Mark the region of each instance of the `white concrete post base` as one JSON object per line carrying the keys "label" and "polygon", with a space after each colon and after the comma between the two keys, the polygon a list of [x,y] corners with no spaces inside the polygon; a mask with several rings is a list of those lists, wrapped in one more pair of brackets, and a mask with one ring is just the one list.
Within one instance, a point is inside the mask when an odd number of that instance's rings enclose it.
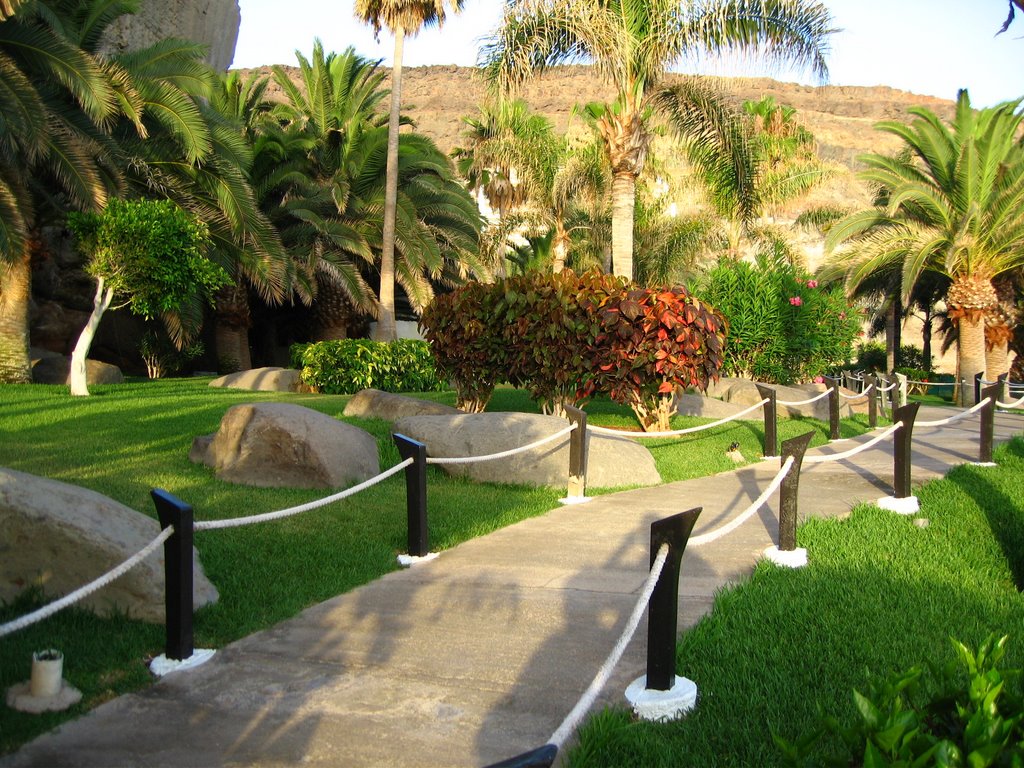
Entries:
{"label": "white concrete post base", "polygon": [[797,548],[793,550],[786,551],[780,550],[775,544],[765,550],[764,557],[779,566],[791,568],[797,568],[806,567],[808,563],[807,549],[803,548]]}
{"label": "white concrete post base", "polygon": [[567,497],[558,499],[558,502],[563,505],[572,505],[583,504],[592,501],[593,497],[581,496],[567,496]]}
{"label": "white concrete post base", "polygon": [[438,557],[438,553],[432,552],[422,556],[414,556],[406,554],[398,555],[397,560],[400,565],[404,567],[410,567],[422,563],[428,562]]}
{"label": "white concrete post base", "polygon": [[994,467],[998,465],[994,462],[969,462],[969,464],[973,466],[984,467]]}
{"label": "white concrete post base", "polygon": [[632,682],[625,691],[625,696],[631,705],[635,714],[643,720],[652,721],[663,721],[676,719],[683,716],[695,707],[697,699],[697,685],[686,677],[676,676],[675,683],[671,689],[666,691],[646,689],[646,674]]}
{"label": "white concrete post base", "polygon": [[39,714],[46,712],[63,711],[76,704],[81,700],[83,694],[62,678],[60,689],[53,696],[32,696],[31,691],[31,681],[26,681],[12,686],[7,690],[6,699],[7,706],[18,711],[33,714]]}
{"label": "white concrete post base", "polygon": [[159,678],[175,671],[188,669],[200,666],[212,658],[215,653],[215,649],[195,649],[190,657],[180,660],[168,659],[164,653],[153,659],[150,664],[150,672]]}
{"label": "white concrete post base", "polygon": [[917,513],[920,509],[918,500],[916,496],[910,496],[902,498],[887,496],[877,500],[876,505],[881,508],[887,510],[903,515],[909,515]]}

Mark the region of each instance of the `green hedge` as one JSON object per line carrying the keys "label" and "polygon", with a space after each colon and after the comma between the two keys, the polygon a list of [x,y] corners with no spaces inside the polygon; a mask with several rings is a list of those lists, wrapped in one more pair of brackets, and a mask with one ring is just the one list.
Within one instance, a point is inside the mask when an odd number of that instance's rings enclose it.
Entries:
{"label": "green hedge", "polygon": [[307,385],[325,394],[352,394],[362,389],[373,388],[391,392],[413,392],[440,391],[448,387],[439,377],[429,345],[426,341],[402,339],[389,343],[377,342],[366,339],[346,339],[293,345],[291,352],[292,365],[302,370],[302,381]]}

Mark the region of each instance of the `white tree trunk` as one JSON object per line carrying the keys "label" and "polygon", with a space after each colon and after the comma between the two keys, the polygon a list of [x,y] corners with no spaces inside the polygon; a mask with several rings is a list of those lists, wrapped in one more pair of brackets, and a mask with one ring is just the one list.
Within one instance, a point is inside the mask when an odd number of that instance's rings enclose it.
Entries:
{"label": "white tree trunk", "polygon": [[93,310],[79,337],[71,355],[70,374],[71,396],[88,396],[86,360],[102,316],[109,307],[114,295],[113,289],[105,288],[104,278],[98,278]]}
{"label": "white tree trunk", "polygon": [[634,279],[633,256],[633,237],[636,177],[630,171],[622,171],[615,174],[612,183],[612,266],[615,275],[626,277],[630,282]]}

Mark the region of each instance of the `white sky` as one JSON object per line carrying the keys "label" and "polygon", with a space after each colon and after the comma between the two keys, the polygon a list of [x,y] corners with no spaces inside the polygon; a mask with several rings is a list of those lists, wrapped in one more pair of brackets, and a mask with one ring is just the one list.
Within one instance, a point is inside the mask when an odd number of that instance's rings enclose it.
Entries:
{"label": "white sky", "polygon": [[[966,86],[976,107],[1024,96],[1024,14],[1019,12],[1008,33],[993,37],[1008,13],[1008,0],[825,0],[840,32],[832,37],[829,84],[837,85],[887,85],[916,93],[954,99],[957,89]],[[233,68],[278,64],[294,65],[296,49],[308,57],[318,36],[327,50],[341,51],[351,45],[362,55],[391,62],[393,40],[384,30],[377,44],[370,29],[354,19],[351,0],[240,0],[241,24]],[[437,64],[475,65],[480,38],[492,31],[500,21],[503,0],[466,0],[463,14],[451,18],[442,30],[431,28],[406,41],[404,60],[406,66]],[[742,74],[773,76],[781,80],[814,83],[807,77],[792,73],[773,73],[754,63],[744,66]],[[740,74],[725,64],[703,69],[716,74]]]}

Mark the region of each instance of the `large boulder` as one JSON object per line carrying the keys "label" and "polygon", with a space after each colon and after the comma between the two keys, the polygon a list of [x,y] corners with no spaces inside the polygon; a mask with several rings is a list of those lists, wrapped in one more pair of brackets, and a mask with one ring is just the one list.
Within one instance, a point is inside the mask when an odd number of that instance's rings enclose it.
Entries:
{"label": "large boulder", "polygon": [[[8,601],[30,585],[40,585],[48,597],[66,594],[95,579],[141,550],[160,533],[158,521],[91,490],[5,468],[0,468],[0,599]],[[159,549],[119,578],[77,603],[103,616],[126,611],[130,617],[155,622],[165,621],[163,548]],[[195,608],[217,601],[219,593],[205,576],[197,554],[193,549],[194,588],[193,596]]]}
{"label": "large boulder", "polygon": [[222,376],[213,380],[209,383],[209,387],[242,389],[254,391],[300,392],[309,390],[301,381],[301,372],[295,369],[276,367],[266,367],[242,371]]}
{"label": "large boulder", "polygon": [[233,483],[263,487],[338,488],[368,479],[379,473],[377,440],[367,432],[314,410],[287,403],[257,403],[233,406],[224,414],[217,434],[195,439],[189,456],[191,460],[204,463],[215,469],[218,478]]}
{"label": "large boulder", "polygon": [[458,409],[447,405],[427,400],[390,393],[375,389],[364,389],[352,396],[344,411],[344,415],[351,417],[376,418],[392,421],[409,416],[432,415],[452,415],[462,413]]}
{"label": "large boulder", "polygon": [[[43,384],[70,384],[70,359],[63,356],[46,356],[33,363],[32,370],[33,382]],[[90,359],[86,359],[87,385],[108,384],[118,384],[124,382],[124,377],[121,371],[117,366]]]}
{"label": "large boulder", "polygon": [[[754,382],[742,379],[733,379],[721,394],[723,400],[732,404],[748,407],[762,400]],[[825,397],[811,403],[794,406],[787,406],[780,403],[778,407],[778,415],[783,418],[795,416],[811,417],[827,422],[829,418],[829,398]],[[768,385],[775,389],[778,401],[799,402],[813,398],[827,389],[826,384],[813,384],[787,385]],[[844,418],[856,413],[867,413],[867,399],[854,399],[840,398],[840,417]],[[848,396],[857,394],[840,386],[840,392]]]}
{"label": "large boulder", "polygon": [[[716,420],[731,417],[747,408],[745,406],[695,394],[683,394],[676,397],[676,407],[679,415],[708,418]],[[758,421],[763,420],[763,412],[760,408],[740,417],[741,420],[749,420]]]}
{"label": "large boulder", "polygon": [[[568,425],[564,419],[536,414],[493,413],[406,417],[395,422],[394,431],[426,444],[429,457],[462,457],[492,454],[527,445],[564,429]],[[441,465],[449,475],[468,477],[476,481],[565,488],[568,480],[569,456],[569,435],[561,439],[507,458],[463,464]],[[594,488],[657,484],[661,482],[653,458],[647,448],[630,439],[588,433],[588,461],[587,486]]]}

